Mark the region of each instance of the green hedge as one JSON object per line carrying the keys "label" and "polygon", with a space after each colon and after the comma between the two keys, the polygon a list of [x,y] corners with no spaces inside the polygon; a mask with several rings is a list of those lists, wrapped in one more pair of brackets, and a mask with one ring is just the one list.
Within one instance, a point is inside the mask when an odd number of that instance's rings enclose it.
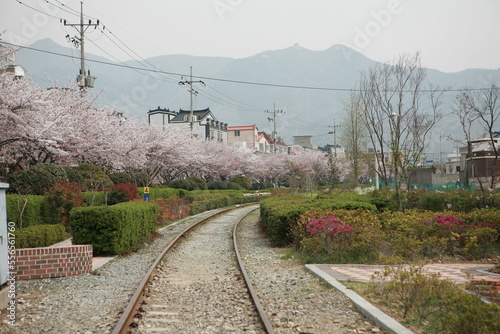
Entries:
{"label": "green hedge", "polygon": [[350,210],[361,209],[371,211],[376,211],[376,206],[370,203],[355,201],[344,201],[332,197],[322,198],[313,198],[295,194],[288,194],[284,195],[274,196],[261,201],[260,207],[262,223],[266,228],[271,238],[279,245],[284,246],[292,243],[293,239],[291,231],[296,224],[298,219],[301,214],[309,210],[316,209],[345,209]]}
{"label": "green hedge", "polygon": [[264,196],[243,196],[239,193],[232,196],[227,194],[218,194],[210,193],[208,194],[196,194],[187,196],[191,206],[190,214],[192,215],[200,213],[206,211],[227,206],[239,204],[243,204],[257,202],[268,197]]}
{"label": "green hedge", "polygon": [[147,202],[126,202],[111,206],[85,207],[72,209],[70,216],[70,226],[74,244],[92,244],[95,256],[103,254],[110,255],[122,254],[128,251],[139,242],[151,236],[156,231],[156,223],[158,212],[158,208],[156,204]]}
{"label": "green hedge", "polygon": [[[150,200],[154,200],[162,198],[166,199],[172,197],[172,196],[185,197],[187,193],[189,193],[190,192],[183,189],[167,188],[156,188],[150,187]],[[144,188],[139,186],[138,190],[141,198],[143,198],[144,192]]]}
{"label": "green hedge", "polygon": [[[28,201],[22,217],[22,227],[25,228],[30,226],[39,225],[47,223],[51,223],[46,216],[47,214],[45,205],[46,197],[39,195],[27,195]],[[7,220],[10,222],[15,222],[17,229],[19,229],[20,211],[24,202],[21,196],[17,194],[6,194],[7,214]]]}
{"label": "green hedge", "polygon": [[90,206],[100,206],[105,204],[104,192],[102,191],[84,191],[83,193],[85,205]]}
{"label": "green hedge", "polygon": [[58,242],[63,241],[66,237],[66,230],[64,225],[56,224],[50,224],[46,225],[40,225],[24,228],[15,232],[16,248],[25,248],[46,247],[54,244]]}

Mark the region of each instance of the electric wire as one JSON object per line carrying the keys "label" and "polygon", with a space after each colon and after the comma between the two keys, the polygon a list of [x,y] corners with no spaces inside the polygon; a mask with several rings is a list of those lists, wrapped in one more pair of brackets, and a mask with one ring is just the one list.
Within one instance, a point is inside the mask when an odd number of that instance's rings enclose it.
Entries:
{"label": "electric wire", "polygon": [[[264,82],[251,81],[228,79],[198,75],[192,77],[194,78],[208,80],[238,84],[280,88],[299,89],[309,90],[330,91],[342,91],[349,92],[354,90],[350,88],[320,87],[318,86],[308,86],[292,85],[268,83]],[[125,68],[132,69],[136,69],[151,72],[185,77],[189,76],[188,74],[158,70],[141,68],[134,66],[119,64],[93,59],[87,59],[86,61],[97,63],[105,65]],[[475,91],[480,91],[493,89],[498,90],[500,87],[491,87],[487,88],[483,88],[441,89],[430,90],[422,89],[421,92],[452,92]],[[16,47],[23,48],[35,51],[59,56],[64,57],[68,57],[68,55],[26,46],[22,46],[14,43],[2,42],[4,44]],[[389,90],[386,92],[397,92],[395,91]],[[404,92],[412,92],[410,91],[401,91]]]}
{"label": "electric wire", "polygon": [[[126,67],[131,68],[141,74],[160,81],[167,82],[176,82],[172,79],[163,75],[160,70],[129,47],[110,30],[105,28],[103,24],[103,29],[96,27],[101,33],[100,37],[96,39],[86,38],[99,49],[113,59]],[[155,78],[145,73],[139,72],[143,70],[136,68],[135,69],[121,61],[116,57],[112,55],[95,43],[98,40],[104,36],[116,46],[131,58],[139,63],[142,63],[107,35],[106,32],[110,34],[125,47],[138,57],[154,71],[165,77],[168,80],[162,80],[158,78]],[[205,92],[204,96],[210,100],[231,107],[236,107],[250,111],[251,110],[225,101],[215,96]],[[63,3],[57,0],[55,1],[66,8],[63,8],[47,0],[45,2],[52,5],[57,8],[74,15],[80,15],[80,12],[67,6]],[[46,13],[24,3],[18,0],[15,0],[22,4],[36,11],[50,16],[57,19],[61,22],[63,19]],[[214,88],[210,87],[212,89],[216,91],[220,94],[235,101],[240,102],[220,92]],[[97,21],[97,19],[84,14],[85,18],[93,19]],[[261,110],[256,107],[250,106],[255,110]],[[71,57],[74,64],[73,53]],[[205,96],[209,94],[212,98]],[[171,76],[174,75],[166,73]]]}
{"label": "electric wire", "polygon": [[61,18],[45,12],[31,6],[19,0],[13,0],[15,1],[22,5],[27,7],[33,10],[48,16],[54,18],[59,19],[57,20],[62,20]]}

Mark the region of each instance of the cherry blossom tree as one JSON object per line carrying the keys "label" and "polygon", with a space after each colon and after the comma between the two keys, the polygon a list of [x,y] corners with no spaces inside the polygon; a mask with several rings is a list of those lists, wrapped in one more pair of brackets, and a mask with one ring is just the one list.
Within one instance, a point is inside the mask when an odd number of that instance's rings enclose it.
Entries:
{"label": "cherry blossom tree", "polygon": [[[7,64],[3,63],[0,67],[0,120],[2,127],[0,134],[0,153],[12,170],[24,169],[36,164],[48,162],[64,165],[91,164],[111,172],[146,172],[152,180],[169,180],[182,177],[199,176],[208,181],[220,179],[226,180],[238,175],[244,175],[256,182],[272,182],[277,184],[292,174],[307,178],[310,188],[328,172],[328,161],[324,154],[314,151],[304,151],[294,155],[274,154],[259,154],[247,149],[238,148],[214,141],[193,139],[173,126],[157,127],[119,116],[113,109],[99,105],[99,95],[80,90],[73,84],[61,88],[54,84],[48,89],[37,87],[31,78],[16,79],[13,74],[5,71]],[[0,59],[12,51],[0,47]]]}

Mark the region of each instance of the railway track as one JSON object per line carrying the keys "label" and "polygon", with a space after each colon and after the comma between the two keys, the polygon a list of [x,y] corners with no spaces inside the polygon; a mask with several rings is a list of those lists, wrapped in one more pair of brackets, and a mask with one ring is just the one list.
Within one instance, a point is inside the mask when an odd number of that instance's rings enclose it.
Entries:
{"label": "railway track", "polygon": [[221,333],[228,332],[275,333],[249,279],[238,251],[236,234],[238,223],[249,213],[258,208],[257,204],[225,210],[213,215],[189,227],[173,240],[156,260],[141,283],[112,333]]}

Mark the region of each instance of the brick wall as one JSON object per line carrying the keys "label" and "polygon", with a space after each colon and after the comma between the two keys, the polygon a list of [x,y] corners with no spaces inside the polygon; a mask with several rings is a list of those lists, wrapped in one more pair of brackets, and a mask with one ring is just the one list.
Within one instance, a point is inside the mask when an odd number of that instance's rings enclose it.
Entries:
{"label": "brick wall", "polygon": [[481,295],[490,301],[496,303],[500,303],[500,278],[498,279],[490,279],[486,280],[474,279],[471,281],[472,285],[472,291],[473,291]]}
{"label": "brick wall", "polygon": [[77,275],[92,272],[92,245],[76,245],[72,246],[32,248],[16,249],[16,262],[14,271],[17,279],[22,280],[31,279],[50,278]]}

